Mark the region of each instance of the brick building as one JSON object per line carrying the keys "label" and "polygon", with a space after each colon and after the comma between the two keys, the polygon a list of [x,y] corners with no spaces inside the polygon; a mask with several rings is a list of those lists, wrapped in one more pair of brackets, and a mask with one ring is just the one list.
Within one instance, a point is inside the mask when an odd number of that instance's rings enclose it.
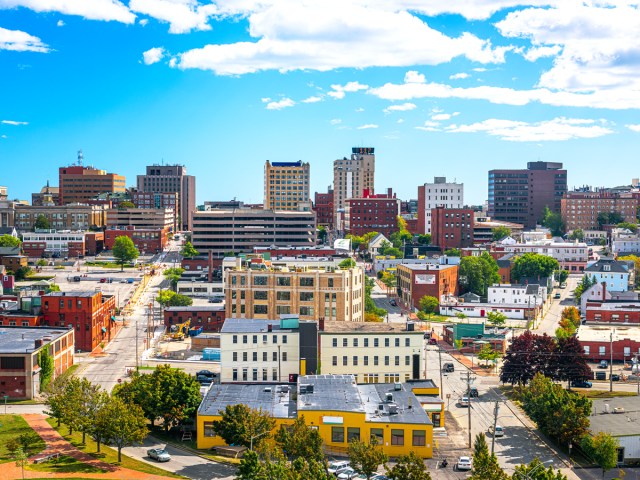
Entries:
{"label": "brick building", "polygon": [[135,207],[141,209],[171,209],[178,213],[179,201],[179,196],[178,192],[166,193],[132,191],[131,194],[131,200]]}
{"label": "brick building", "polygon": [[431,226],[432,244],[440,247],[442,251],[452,248],[463,248],[473,246],[474,238],[474,213],[472,209],[460,209],[446,208],[441,206],[431,210]]}
{"label": "brick building", "polygon": [[168,233],[167,229],[140,228],[132,227],[124,227],[122,228],[108,228],[104,233],[104,245],[106,250],[112,250],[116,239],[121,236],[126,236],[131,238],[137,249],[142,253],[160,253],[168,243]]}
{"label": "brick building", "polygon": [[6,395],[12,399],[33,399],[40,389],[40,367],[37,360],[42,349],[47,349],[53,360],[54,366],[53,379],[66,371],[74,362],[74,330],[63,328],[23,328],[1,327],[0,332],[0,395]]}
{"label": "brick building", "polygon": [[173,324],[180,324],[190,320],[190,327],[198,328],[202,327],[204,332],[219,332],[224,324],[225,318],[225,306],[221,303],[204,306],[170,307],[165,308],[164,313],[164,325],[169,330]]}
{"label": "brick building", "polygon": [[101,342],[108,343],[111,339],[114,328],[116,304],[116,297],[104,295],[100,292],[89,291],[87,292],[52,292],[42,297],[42,310],[45,325],[52,327],[63,327],[67,328],[74,327],[75,331],[75,345],[78,350],[92,352]]}
{"label": "brick building", "polygon": [[598,323],[629,324],[640,325],[640,302],[624,302],[606,301],[602,302],[587,303],[586,314],[586,322],[590,322]]}
{"label": "brick building", "polygon": [[447,182],[446,177],[435,177],[433,183],[428,183],[418,186],[417,213],[417,234],[432,233],[432,209],[441,206],[454,209],[462,209],[464,204],[464,184],[453,182]]}
{"label": "brick building", "polygon": [[422,297],[426,295],[436,297],[439,302],[443,302],[446,298],[458,295],[458,265],[410,264],[401,264],[397,266],[396,274],[398,281],[398,292],[401,297],[403,302],[411,308],[419,309],[419,302]]}
{"label": "brick building", "polygon": [[314,200],[314,210],[316,213],[316,221],[318,226],[323,226],[328,230],[333,230],[334,226],[333,200],[334,194],[333,189],[329,185],[327,193],[321,192],[323,193],[316,192]]}
{"label": "brick building", "polygon": [[400,198],[398,200],[390,187],[385,194],[373,194],[372,190],[365,189],[361,198],[350,198],[346,200],[345,219],[345,232],[353,235],[360,236],[373,231],[380,233],[389,238],[393,232],[398,231],[397,222],[397,218],[400,213]]}
{"label": "brick building", "polygon": [[586,230],[597,230],[601,228],[598,222],[598,214],[604,212],[608,213],[616,212],[622,215],[624,221],[635,223],[639,200],[637,196],[630,192],[613,192],[606,190],[589,191],[577,191],[567,192],[561,200],[561,214],[567,230],[581,229]]}
{"label": "brick building", "polygon": [[268,247],[254,247],[253,252],[264,256],[264,254],[269,254],[272,259],[279,257],[300,257],[304,258],[313,257],[331,257],[336,255],[336,249],[329,247],[322,246],[300,247]]}
{"label": "brick building", "polygon": [[102,193],[113,192],[124,192],[126,189],[126,181],[125,177],[114,173],[107,173],[106,171],[82,165],[82,152],[79,152],[79,165],[75,165],[59,168],[59,199],[60,205],[75,203],[86,203]]}
{"label": "brick building", "polygon": [[33,206],[21,204],[16,204],[14,215],[16,229],[22,232],[33,231],[35,227],[35,222],[39,216],[43,216],[48,220],[50,229],[61,230],[83,231],[95,227],[100,228],[106,224],[106,210],[104,205],[76,204],[67,204],[60,206],[55,205]]}
{"label": "brick building", "polygon": [[1,261],[2,266],[7,270],[14,272],[20,268],[28,266],[28,257],[24,255],[16,255],[12,256],[2,256]]}
{"label": "brick building", "polygon": [[613,349],[613,360],[626,363],[631,363],[631,361],[640,351],[640,329],[633,327],[630,328],[618,326],[614,327],[581,325],[578,331],[577,337],[588,359],[592,361],[611,360],[611,354]]}

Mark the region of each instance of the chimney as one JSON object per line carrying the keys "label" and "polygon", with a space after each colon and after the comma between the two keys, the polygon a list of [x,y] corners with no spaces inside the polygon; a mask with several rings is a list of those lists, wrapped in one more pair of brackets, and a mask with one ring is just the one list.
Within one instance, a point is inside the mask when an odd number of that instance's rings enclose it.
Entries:
{"label": "chimney", "polygon": [[325,318],[320,316],[318,325],[319,331],[324,331],[325,325]]}
{"label": "chimney", "polygon": [[268,332],[272,332],[273,328],[273,325],[272,324],[268,324],[268,328],[267,330]]}
{"label": "chimney", "polygon": [[212,283],[213,279],[213,257],[212,250],[209,250],[208,255],[208,283]]}
{"label": "chimney", "polygon": [[605,302],[606,300],[607,285],[605,281],[604,281],[601,283],[603,288],[602,291],[602,301]]}

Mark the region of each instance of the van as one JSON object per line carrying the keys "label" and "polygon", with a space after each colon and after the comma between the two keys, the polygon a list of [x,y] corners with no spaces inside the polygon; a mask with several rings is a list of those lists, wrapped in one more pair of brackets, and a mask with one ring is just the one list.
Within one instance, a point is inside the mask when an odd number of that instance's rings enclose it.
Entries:
{"label": "van", "polygon": [[444,363],[442,368],[443,372],[453,372],[455,371],[453,363]]}
{"label": "van", "polygon": [[329,463],[328,468],[327,470],[329,474],[331,474],[335,475],[338,471],[343,470],[351,465],[349,461],[334,461]]}

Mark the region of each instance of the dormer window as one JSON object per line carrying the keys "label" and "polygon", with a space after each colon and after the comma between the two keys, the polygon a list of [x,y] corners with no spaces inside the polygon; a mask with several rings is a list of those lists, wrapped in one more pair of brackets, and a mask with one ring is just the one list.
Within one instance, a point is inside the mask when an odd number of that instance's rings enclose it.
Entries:
{"label": "dormer window", "polygon": [[610,271],[610,265],[603,265],[603,271]]}

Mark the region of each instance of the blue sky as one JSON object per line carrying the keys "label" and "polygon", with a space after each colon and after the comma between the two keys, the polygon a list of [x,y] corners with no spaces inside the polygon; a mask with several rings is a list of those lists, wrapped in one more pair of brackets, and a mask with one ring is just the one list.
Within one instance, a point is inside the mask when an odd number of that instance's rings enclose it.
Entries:
{"label": "blue sky", "polygon": [[535,160],[565,162],[570,186],[627,184],[639,174],[636,149],[640,138],[640,12],[637,1],[494,0],[443,2],[439,0],[220,0],[0,0],[0,183],[9,187],[10,198],[28,199],[49,180],[57,186],[57,167],[74,163],[78,148],[84,151],[85,163],[125,175],[130,186],[148,163],[184,163],[197,178],[198,201],[237,198],[250,202],[262,202],[264,161],[310,161],[313,191],[325,191],[332,181],[332,160],[348,155],[354,145],[376,147],[376,190],[393,187],[402,198],[417,198],[417,185],[443,175],[465,183],[466,203],[483,203],[487,194],[487,171],[492,168],[520,168]]}

